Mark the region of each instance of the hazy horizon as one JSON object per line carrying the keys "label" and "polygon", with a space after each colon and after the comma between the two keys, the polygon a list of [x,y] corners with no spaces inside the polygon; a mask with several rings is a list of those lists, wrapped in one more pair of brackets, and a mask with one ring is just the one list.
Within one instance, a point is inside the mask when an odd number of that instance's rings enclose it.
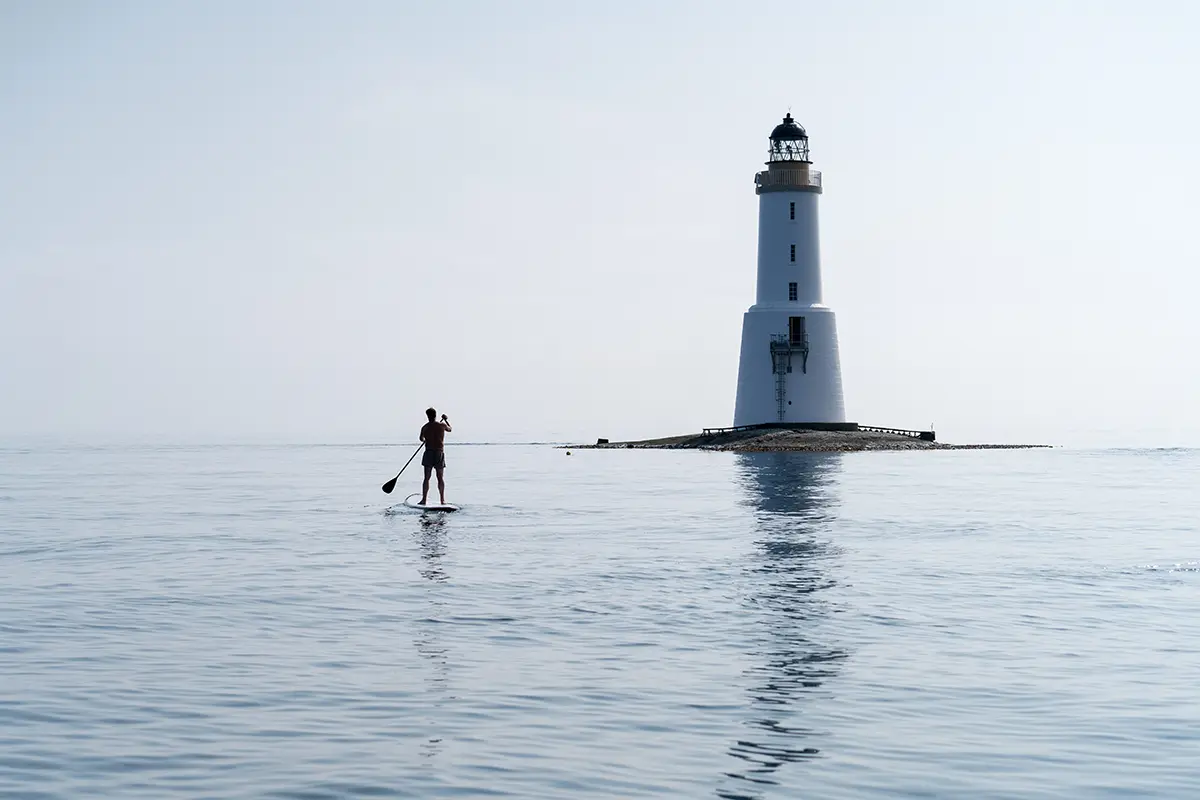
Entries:
{"label": "hazy horizon", "polygon": [[716,2],[564,6],[556,3],[218,2],[3,3],[0,18],[0,440],[411,442],[429,404],[450,415],[460,441],[584,441],[666,435],[731,424],[742,314],[754,301],[758,203],[752,186],[772,128],[789,110],[807,130],[825,188],[820,204],[825,302],[837,312],[847,415],[860,423],[936,430],[944,441],[1086,445],[1200,445],[1197,294],[1200,246],[1192,235],[1200,159],[1193,142],[1200,118],[1191,97],[1200,66],[1193,40],[1200,9],[1183,2],[1004,4],[775,3],[737,9]]}

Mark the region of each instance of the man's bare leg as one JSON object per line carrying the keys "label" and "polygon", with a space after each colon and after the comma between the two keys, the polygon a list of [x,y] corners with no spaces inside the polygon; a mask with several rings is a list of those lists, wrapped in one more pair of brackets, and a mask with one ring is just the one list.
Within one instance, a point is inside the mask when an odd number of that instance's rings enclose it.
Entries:
{"label": "man's bare leg", "polygon": [[[422,495],[420,505],[425,505],[427,501],[427,497],[430,485],[430,479],[433,468],[430,466],[424,466],[424,478],[422,486]],[[441,482],[440,473],[439,475],[439,483]]]}
{"label": "man's bare leg", "polygon": [[437,482],[440,497],[442,506],[446,504],[445,495],[444,469],[440,467],[436,468]]}

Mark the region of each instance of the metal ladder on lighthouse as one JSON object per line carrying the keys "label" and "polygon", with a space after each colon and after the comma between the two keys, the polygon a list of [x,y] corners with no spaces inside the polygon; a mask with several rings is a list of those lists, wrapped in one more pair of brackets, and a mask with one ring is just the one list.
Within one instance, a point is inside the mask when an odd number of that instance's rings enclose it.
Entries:
{"label": "metal ladder on lighthouse", "polygon": [[807,373],[807,360],[809,353],[807,332],[803,332],[796,336],[789,334],[772,334],[770,344],[770,349],[772,360],[772,369],[775,379],[775,392],[778,421],[784,422],[786,403],[787,375],[792,372],[792,353],[799,353],[802,358],[802,372]]}

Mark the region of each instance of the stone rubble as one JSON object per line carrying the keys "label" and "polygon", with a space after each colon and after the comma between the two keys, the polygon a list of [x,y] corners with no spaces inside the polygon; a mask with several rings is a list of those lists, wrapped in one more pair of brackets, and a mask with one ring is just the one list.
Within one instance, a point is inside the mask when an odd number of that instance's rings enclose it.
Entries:
{"label": "stone rubble", "polygon": [[925,441],[910,436],[864,431],[825,431],[768,429],[707,434],[697,434],[627,442],[620,441],[575,446],[576,449],[696,449],[736,452],[845,452],[870,451],[1014,449],[1050,447],[1046,445],[951,444]]}

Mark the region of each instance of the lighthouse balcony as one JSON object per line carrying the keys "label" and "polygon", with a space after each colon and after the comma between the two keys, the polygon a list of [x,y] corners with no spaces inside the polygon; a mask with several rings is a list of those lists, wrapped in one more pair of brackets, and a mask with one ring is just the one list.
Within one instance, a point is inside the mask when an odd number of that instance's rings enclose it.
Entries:
{"label": "lighthouse balcony", "polygon": [[773,374],[780,375],[792,372],[792,354],[798,355],[801,360],[801,371],[807,373],[807,362],[810,350],[808,334],[802,330],[793,330],[788,334],[777,334],[771,336],[770,347]]}
{"label": "lighthouse balcony", "polygon": [[773,165],[775,168],[755,174],[756,193],[760,194],[768,192],[801,191],[821,193],[822,189],[821,172],[807,168],[793,169],[782,169],[777,165]]}

